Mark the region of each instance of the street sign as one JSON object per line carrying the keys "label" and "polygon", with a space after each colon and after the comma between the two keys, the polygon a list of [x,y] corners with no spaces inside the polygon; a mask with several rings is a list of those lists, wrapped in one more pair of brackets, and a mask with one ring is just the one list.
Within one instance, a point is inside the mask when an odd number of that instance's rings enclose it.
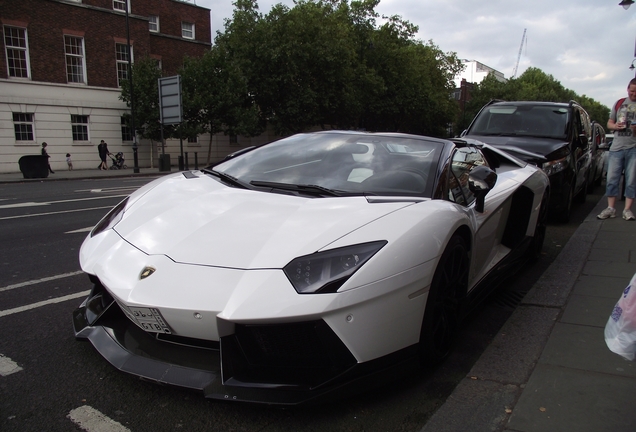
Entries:
{"label": "street sign", "polygon": [[182,122],[182,110],[181,87],[181,78],[179,74],[178,76],[160,78],[158,79],[160,114],[160,122],[165,125],[174,124],[178,124]]}

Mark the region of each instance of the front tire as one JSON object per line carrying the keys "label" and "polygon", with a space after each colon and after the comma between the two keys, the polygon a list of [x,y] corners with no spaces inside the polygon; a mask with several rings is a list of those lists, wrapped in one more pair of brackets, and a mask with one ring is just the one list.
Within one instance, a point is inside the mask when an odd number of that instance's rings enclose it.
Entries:
{"label": "front tire", "polygon": [[533,262],[537,261],[540,256],[541,250],[542,250],[545,238],[547,226],[546,227],[549,201],[549,193],[547,190],[543,195],[535,228],[535,232],[530,245],[527,251],[528,258]]}
{"label": "front tire", "polygon": [[570,218],[571,210],[573,203],[574,185],[569,189],[569,193],[565,199],[564,207],[557,213],[555,218],[557,222],[561,223],[565,223],[569,222]]}
{"label": "front tire", "polygon": [[464,239],[458,235],[454,235],[450,240],[445,249],[439,262],[432,281],[425,309],[420,338],[420,359],[424,365],[433,365],[438,363],[448,356],[451,351],[455,341],[461,317],[461,305],[467,290],[469,266],[468,248]]}

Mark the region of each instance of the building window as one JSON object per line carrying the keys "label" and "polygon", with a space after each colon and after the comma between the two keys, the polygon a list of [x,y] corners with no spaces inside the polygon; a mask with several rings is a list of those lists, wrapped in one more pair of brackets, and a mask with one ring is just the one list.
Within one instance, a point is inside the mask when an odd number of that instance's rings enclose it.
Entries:
{"label": "building window", "polygon": [[132,131],[127,121],[125,116],[121,116],[121,129],[122,141],[127,141],[132,142],[133,140]]}
{"label": "building window", "polygon": [[[121,87],[123,81],[128,79],[128,53],[126,44],[121,44],[117,43],[116,46],[117,77],[118,81],[118,86]],[[131,45],[131,58],[133,53],[133,48]]]}
{"label": "building window", "polygon": [[86,83],[86,76],[84,56],[84,42],[83,38],[79,37],[64,35],[65,46],[66,62],[67,82],[72,83]]}
{"label": "building window", "polygon": [[130,0],[113,0],[113,10],[124,12],[126,12],[126,6],[128,2],[128,11],[130,14],[130,6],[129,4]]}
{"label": "building window", "polygon": [[88,122],[89,116],[85,115],[71,115],[72,133],[73,141],[89,141]]}
{"label": "building window", "polygon": [[159,32],[160,27],[159,26],[159,17],[157,16],[149,16],[149,30],[152,32]]}
{"label": "building window", "polygon": [[194,39],[195,37],[195,27],[193,23],[182,22],[181,26],[182,28],[182,37],[188,39]]}
{"label": "building window", "polygon": [[34,141],[34,113],[13,113],[13,121],[14,125],[15,137],[16,141]]}
{"label": "building window", "polygon": [[30,72],[27,37],[27,32],[25,28],[5,26],[4,29],[4,35],[5,47],[8,71],[8,76],[14,78],[30,78]]}
{"label": "building window", "polygon": [[198,142],[198,137],[196,136],[194,137],[188,137],[187,141],[189,145],[190,144],[197,144]]}
{"label": "building window", "polygon": [[238,145],[238,136],[234,134],[230,134],[232,135],[229,135],[229,143],[231,146],[236,145]]}

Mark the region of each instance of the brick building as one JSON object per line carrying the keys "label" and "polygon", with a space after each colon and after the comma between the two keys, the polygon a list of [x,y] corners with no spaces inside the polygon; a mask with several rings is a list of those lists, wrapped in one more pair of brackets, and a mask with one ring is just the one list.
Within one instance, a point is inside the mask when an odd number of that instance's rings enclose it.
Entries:
{"label": "brick building", "polygon": [[[19,170],[17,160],[24,154],[39,154],[42,142],[47,141],[52,169],[66,169],[65,154],[71,153],[75,169],[96,168],[99,162],[97,144],[103,139],[108,143],[110,152],[124,151],[128,166],[132,165],[132,133],[122,122],[123,115],[130,111],[119,98],[121,91],[119,83],[128,77],[128,41],[125,9],[127,5],[132,60],[146,56],[156,58],[164,76],[176,75],[185,55],[200,57],[211,47],[210,10],[183,0],[0,0],[0,20],[3,30],[3,46],[0,54],[0,103],[0,172],[15,172]],[[150,143],[139,141],[139,167],[149,167],[156,163],[156,151]],[[199,142],[187,144],[196,148]]]}

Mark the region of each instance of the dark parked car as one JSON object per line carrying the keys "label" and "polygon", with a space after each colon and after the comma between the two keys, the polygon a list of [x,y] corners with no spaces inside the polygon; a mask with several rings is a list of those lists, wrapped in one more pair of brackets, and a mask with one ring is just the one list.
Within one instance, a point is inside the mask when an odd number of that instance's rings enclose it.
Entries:
{"label": "dark parked car", "polygon": [[500,148],[528,162],[541,167],[550,179],[550,215],[558,221],[565,222],[569,220],[573,200],[584,201],[587,193],[588,186],[592,181],[591,175],[592,157],[592,125],[588,113],[576,102],[565,103],[526,101],[491,101],[481,109],[466,131],[462,132],[462,137],[475,139]]}
{"label": "dark parked car", "polygon": [[603,171],[607,148],[605,148],[606,137],[606,133],[602,125],[594,121],[592,123],[592,139],[591,144],[592,158],[592,162],[590,170],[590,174],[588,187],[588,191],[591,192],[594,187],[600,185],[603,179]]}

